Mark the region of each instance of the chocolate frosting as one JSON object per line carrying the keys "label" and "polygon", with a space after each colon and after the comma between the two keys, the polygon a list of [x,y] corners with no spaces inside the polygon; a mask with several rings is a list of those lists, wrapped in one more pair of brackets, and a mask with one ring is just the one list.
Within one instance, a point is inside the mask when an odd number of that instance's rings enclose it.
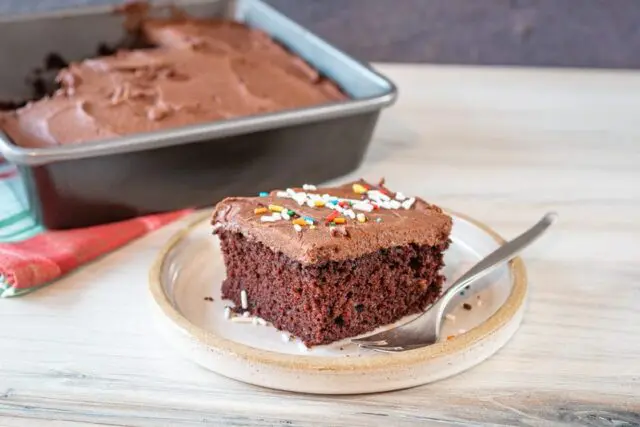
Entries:
{"label": "chocolate frosting", "polygon": [[[324,221],[332,212],[332,208],[301,206],[294,199],[279,197],[276,190],[265,197],[235,197],[227,198],[217,204],[211,220],[216,232],[225,231],[238,232],[251,239],[255,239],[275,251],[279,251],[291,258],[304,264],[313,264],[354,258],[383,249],[412,244],[435,246],[448,240],[453,220],[438,207],[416,197],[410,208],[388,209],[381,208],[370,212],[363,212],[353,209],[355,213],[362,213],[366,218],[366,222],[360,222],[356,219],[346,218],[346,224],[330,226]],[[270,205],[277,205],[294,211],[301,216],[308,216],[315,220],[315,228],[308,226],[300,227],[301,231],[296,231],[291,221],[283,219],[273,222],[263,222],[261,217],[272,213],[256,214],[254,209]],[[393,198],[401,196],[388,190],[382,185],[374,186],[362,180],[333,188],[320,188],[306,193],[326,195],[355,200],[363,198],[353,190],[353,184],[359,184],[371,189],[381,190]],[[304,191],[297,187],[296,192]]]}
{"label": "chocolate frosting", "polygon": [[57,79],[62,87],[51,96],[28,104],[17,111],[0,114],[0,127],[18,145],[26,147],[43,147],[84,142],[236,117],[315,105],[346,98],[336,86],[322,78],[303,61],[287,52],[264,33],[233,22],[179,18],[166,20],[147,20],[142,23],[142,34],[158,48],[119,52],[114,55],[73,63],[59,73]]}

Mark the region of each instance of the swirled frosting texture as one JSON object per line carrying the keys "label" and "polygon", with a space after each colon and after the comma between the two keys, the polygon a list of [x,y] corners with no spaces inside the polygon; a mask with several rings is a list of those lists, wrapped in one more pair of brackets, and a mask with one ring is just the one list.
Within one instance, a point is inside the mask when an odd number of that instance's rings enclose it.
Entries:
{"label": "swirled frosting texture", "polygon": [[[289,257],[304,264],[316,264],[324,262],[356,258],[379,250],[412,244],[435,246],[448,241],[452,226],[452,219],[438,207],[416,197],[410,208],[388,209],[380,209],[364,213],[366,221],[360,223],[357,219],[345,218],[344,224],[336,225],[333,233],[325,220],[332,212],[331,208],[300,206],[294,199],[279,197],[275,191],[264,197],[235,197],[227,198],[218,203],[212,217],[212,223],[215,230],[238,232],[249,238],[260,242],[274,251],[282,252]],[[271,213],[257,214],[254,209],[274,205],[292,210],[302,217],[306,216],[315,219],[314,229],[307,224],[296,231],[291,220],[262,221],[262,217]],[[358,184],[370,189],[382,190],[393,198],[398,196],[381,185],[374,186],[364,181],[359,181],[334,188],[319,188],[308,193],[348,199],[359,199],[364,197],[353,192],[353,184]],[[298,188],[293,190],[300,192],[304,190]],[[363,213],[354,208],[354,212]]]}
{"label": "swirled frosting texture", "polygon": [[157,48],[117,52],[113,55],[73,63],[58,74],[59,90],[49,97],[28,104],[20,109],[0,115],[0,127],[18,145],[31,148],[80,143],[114,137],[281,110],[305,107],[345,99],[345,95],[332,83],[323,78],[301,59],[289,53],[263,32],[229,21],[178,18],[169,20],[145,20],[141,26],[142,35]]}

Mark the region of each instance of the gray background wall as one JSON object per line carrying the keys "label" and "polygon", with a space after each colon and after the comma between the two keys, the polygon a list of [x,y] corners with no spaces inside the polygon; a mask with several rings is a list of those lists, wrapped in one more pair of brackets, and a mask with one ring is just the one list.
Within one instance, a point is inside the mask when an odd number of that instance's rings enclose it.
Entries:
{"label": "gray background wall", "polygon": [[[640,0],[269,0],[269,2],[302,24],[354,55],[368,61],[380,61],[575,67],[640,68]],[[47,10],[85,4],[116,3],[108,0],[0,0],[0,13],[9,13]]]}

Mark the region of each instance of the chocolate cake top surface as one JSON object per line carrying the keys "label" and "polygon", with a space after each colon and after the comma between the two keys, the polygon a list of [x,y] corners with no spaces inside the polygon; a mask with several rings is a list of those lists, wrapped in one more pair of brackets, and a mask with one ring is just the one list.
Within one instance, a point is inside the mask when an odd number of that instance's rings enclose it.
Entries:
{"label": "chocolate cake top surface", "polygon": [[307,186],[262,194],[260,197],[229,197],[218,203],[213,214],[212,223],[216,232],[225,231],[238,232],[251,239],[255,239],[275,251],[279,251],[291,258],[304,264],[311,264],[355,258],[378,250],[411,244],[436,246],[447,241],[452,227],[452,219],[438,207],[423,200],[390,191],[383,184],[373,185],[362,180],[327,189]]}
{"label": "chocolate cake top surface", "polygon": [[83,142],[267,112],[311,106],[346,98],[334,84],[324,79],[301,59],[290,53],[261,31],[231,21],[179,18],[159,20],[146,20],[141,25],[142,35],[157,48],[123,51],[116,54],[73,63],[59,72],[57,79],[61,87],[52,95],[13,111],[0,114],[0,127],[18,145],[26,147],[44,147]]}

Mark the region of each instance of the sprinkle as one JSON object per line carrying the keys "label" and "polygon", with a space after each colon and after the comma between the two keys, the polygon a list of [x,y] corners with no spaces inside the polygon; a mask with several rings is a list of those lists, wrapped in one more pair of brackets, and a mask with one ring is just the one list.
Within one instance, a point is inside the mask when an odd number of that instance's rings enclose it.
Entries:
{"label": "sprinkle", "polygon": [[230,307],[226,306],[224,309],[224,318],[227,320],[229,320],[231,317],[232,312]]}
{"label": "sprinkle", "polygon": [[262,207],[254,209],[254,214],[263,214],[269,211],[267,210],[269,209]]}
{"label": "sprinkle", "polygon": [[311,224],[309,228],[312,229],[316,229],[317,227],[313,224]]}
{"label": "sprinkle", "polygon": [[346,216],[352,219],[356,219],[356,215],[354,211],[350,209],[345,209],[343,213]]}
{"label": "sprinkle", "polygon": [[291,335],[285,332],[282,332],[281,334],[281,338],[283,342],[290,342],[291,340]]}
{"label": "sprinkle", "polygon": [[303,190],[308,191],[313,191],[317,190],[317,187],[314,185],[309,184],[305,184],[302,186]]}
{"label": "sprinkle", "polygon": [[223,227],[222,223],[218,222],[213,225],[213,231],[214,233],[218,230]]}
{"label": "sprinkle", "polygon": [[357,217],[358,222],[363,223],[367,222],[366,221],[366,218],[364,214],[358,212]]}
{"label": "sprinkle", "polygon": [[471,304],[465,303],[464,302],[463,307],[464,309],[470,311],[468,310],[472,310],[472,308]]}
{"label": "sprinkle", "polygon": [[305,220],[301,218],[297,218],[292,221],[295,225],[303,226],[307,224]]}
{"label": "sprinkle", "polygon": [[304,216],[303,218],[306,223],[310,224],[314,224],[315,220],[312,218],[308,216]]}
{"label": "sprinkle", "polygon": [[262,216],[261,219],[262,222],[274,222],[278,220],[279,219],[272,216],[268,215],[270,216]]}
{"label": "sprinkle", "polygon": [[252,319],[248,317],[244,317],[236,316],[237,317],[232,317],[230,320],[235,323],[251,323],[252,321]]}
{"label": "sprinkle", "polygon": [[267,192],[260,192],[259,195],[261,197],[266,197],[270,194]]}
{"label": "sprinkle", "polygon": [[353,184],[353,186],[352,187],[354,192],[358,194],[363,194],[367,192],[367,188],[360,184]]}
{"label": "sprinkle", "polygon": [[315,200],[314,203],[315,207],[323,207],[325,206],[325,202],[322,200]]}
{"label": "sprinkle", "polygon": [[332,221],[339,216],[339,212],[335,210],[325,218],[325,221],[328,223]]}
{"label": "sprinkle", "polygon": [[445,317],[446,319],[451,321],[455,321],[456,318],[455,315],[449,313],[445,315]]}
{"label": "sprinkle", "polygon": [[447,336],[447,341],[449,341],[455,338],[455,335],[451,335]]}
{"label": "sprinkle", "polygon": [[257,326],[258,322],[257,319],[258,319],[257,317],[253,317],[252,320],[252,324],[255,326]]}
{"label": "sprinkle", "polygon": [[382,218],[376,218],[376,222],[380,223],[381,221],[382,223]]}
{"label": "sprinkle", "polygon": [[337,217],[333,219],[333,222],[336,224],[342,224],[346,223],[346,219],[342,217]]}
{"label": "sprinkle", "polygon": [[352,206],[353,209],[358,210],[369,212],[372,212],[370,211],[374,210],[374,206],[368,203],[360,202],[356,203],[355,202]]}
{"label": "sprinkle", "polygon": [[298,344],[299,351],[302,352],[308,352],[309,350],[309,349],[301,340]]}
{"label": "sprinkle", "polygon": [[243,319],[244,318],[248,318],[250,317],[250,313],[248,311],[244,311],[242,314]]}
{"label": "sprinkle", "polygon": [[278,191],[276,194],[277,197],[282,198],[291,198],[291,195],[285,191]]}
{"label": "sprinkle", "polygon": [[290,210],[287,211],[288,215],[292,217],[293,216],[297,214],[292,210],[288,209]]}
{"label": "sprinkle", "polygon": [[399,201],[395,200],[392,200],[388,202],[388,203],[391,209],[399,209],[402,205]]}
{"label": "sprinkle", "polygon": [[411,208],[415,201],[415,198],[412,197],[402,202],[402,207],[407,210]]}
{"label": "sprinkle", "polygon": [[289,212],[283,211],[280,214],[280,216],[285,220],[289,220],[291,219],[289,214],[287,213]]}
{"label": "sprinkle", "polygon": [[462,334],[466,333],[466,330],[464,329],[459,329],[458,332],[459,335]]}
{"label": "sprinkle", "polygon": [[269,205],[268,208],[270,211],[277,212],[281,212],[285,209],[281,206],[277,205]]}
{"label": "sprinkle", "polygon": [[296,232],[300,232],[302,231],[302,227],[298,224],[294,224],[293,226]]}
{"label": "sprinkle", "polygon": [[403,193],[399,192],[397,192],[395,196],[395,199],[399,201],[402,201],[406,199],[407,198]]}
{"label": "sprinkle", "polygon": [[258,317],[253,318],[256,319],[257,319],[257,323],[262,326],[266,326],[267,325],[267,321],[262,318]]}
{"label": "sprinkle", "polygon": [[241,307],[246,310],[248,307],[248,296],[246,290],[241,290],[240,297],[241,295]]}

